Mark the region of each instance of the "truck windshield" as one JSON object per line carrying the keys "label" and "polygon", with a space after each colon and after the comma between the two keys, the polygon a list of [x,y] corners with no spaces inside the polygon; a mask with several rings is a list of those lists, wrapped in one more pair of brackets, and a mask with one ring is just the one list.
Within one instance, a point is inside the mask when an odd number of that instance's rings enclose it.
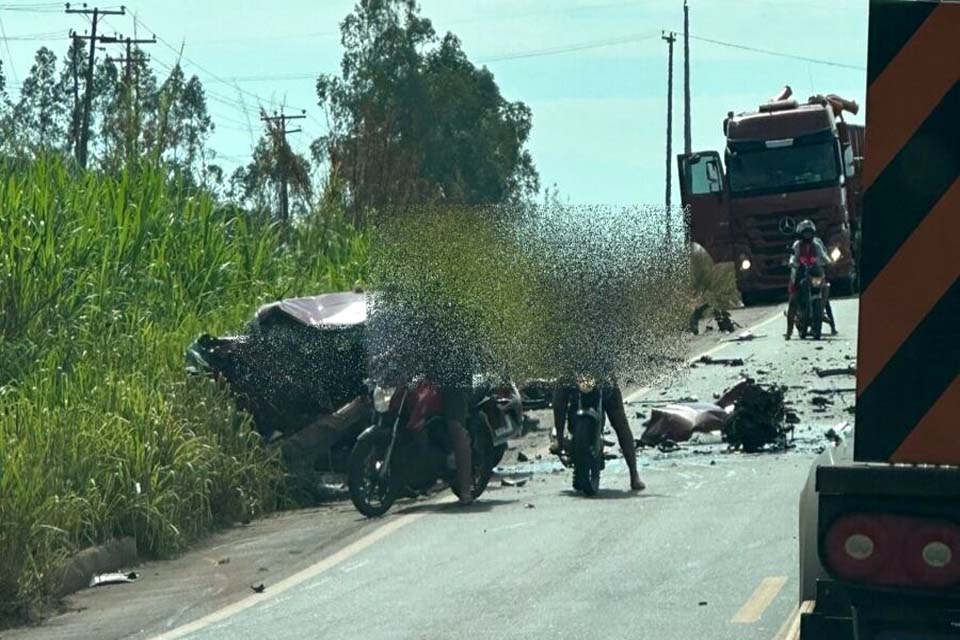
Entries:
{"label": "truck windshield", "polygon": [[763,142],[741,144],[728,148],[726,157],[731,192],[737,194],[797,190],[835,182],[839,179],[840,168],[835,141],[830,137],[826,139],[818,135],[818,140],[800,144],[796,142],[790,146],[769,148]]}

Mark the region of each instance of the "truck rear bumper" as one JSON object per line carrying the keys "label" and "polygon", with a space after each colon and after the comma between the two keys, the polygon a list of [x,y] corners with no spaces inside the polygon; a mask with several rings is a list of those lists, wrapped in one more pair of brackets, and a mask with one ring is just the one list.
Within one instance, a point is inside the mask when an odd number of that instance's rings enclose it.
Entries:
{"label": "truck rear bumper", "polygon": [[854,585],[846,585],[830,580],[823,580],[818,583],[818,596],[814,611],[801,615],[800,640],[955,640],[960,637],[960,599],[955,595],[934,596],[903,589],[871,588]]}

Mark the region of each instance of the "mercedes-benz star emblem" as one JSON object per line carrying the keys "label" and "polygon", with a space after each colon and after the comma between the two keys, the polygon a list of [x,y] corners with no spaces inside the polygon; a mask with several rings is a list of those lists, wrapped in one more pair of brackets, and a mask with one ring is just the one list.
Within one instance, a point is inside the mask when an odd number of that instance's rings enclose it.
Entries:
{"label": "mercedes-benz star emblem", "polygon": [[793,218],[789,217],[785,217],[780,220],[779,225],[779,230],[785,235],[792,235],[796,228],[796,222]]}

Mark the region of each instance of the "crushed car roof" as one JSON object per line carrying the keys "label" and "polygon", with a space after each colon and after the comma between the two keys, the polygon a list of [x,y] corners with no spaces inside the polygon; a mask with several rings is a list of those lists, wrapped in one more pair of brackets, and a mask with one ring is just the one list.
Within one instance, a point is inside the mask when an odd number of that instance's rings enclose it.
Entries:
{"label": "crushed car roof", "polygon": [[316,296],[286,299],[264,305],[255,313],[258,322],[267,322],[278,314],[286,316],[304,325],[318,327],[340,327],[364,324],[367,319],[367,295],[363,293],[344,292],[324,294]]}

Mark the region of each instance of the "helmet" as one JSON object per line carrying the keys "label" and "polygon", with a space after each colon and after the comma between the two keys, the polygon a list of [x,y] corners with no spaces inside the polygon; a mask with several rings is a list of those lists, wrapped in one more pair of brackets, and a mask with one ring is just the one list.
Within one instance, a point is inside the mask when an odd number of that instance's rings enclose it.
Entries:
{"label": "helmet", "polygon": [[797,235],[804,235],[807,231],[811,235],[816,235],[816,228],[813,220],[805,219],[797,225],[796,230]]}

